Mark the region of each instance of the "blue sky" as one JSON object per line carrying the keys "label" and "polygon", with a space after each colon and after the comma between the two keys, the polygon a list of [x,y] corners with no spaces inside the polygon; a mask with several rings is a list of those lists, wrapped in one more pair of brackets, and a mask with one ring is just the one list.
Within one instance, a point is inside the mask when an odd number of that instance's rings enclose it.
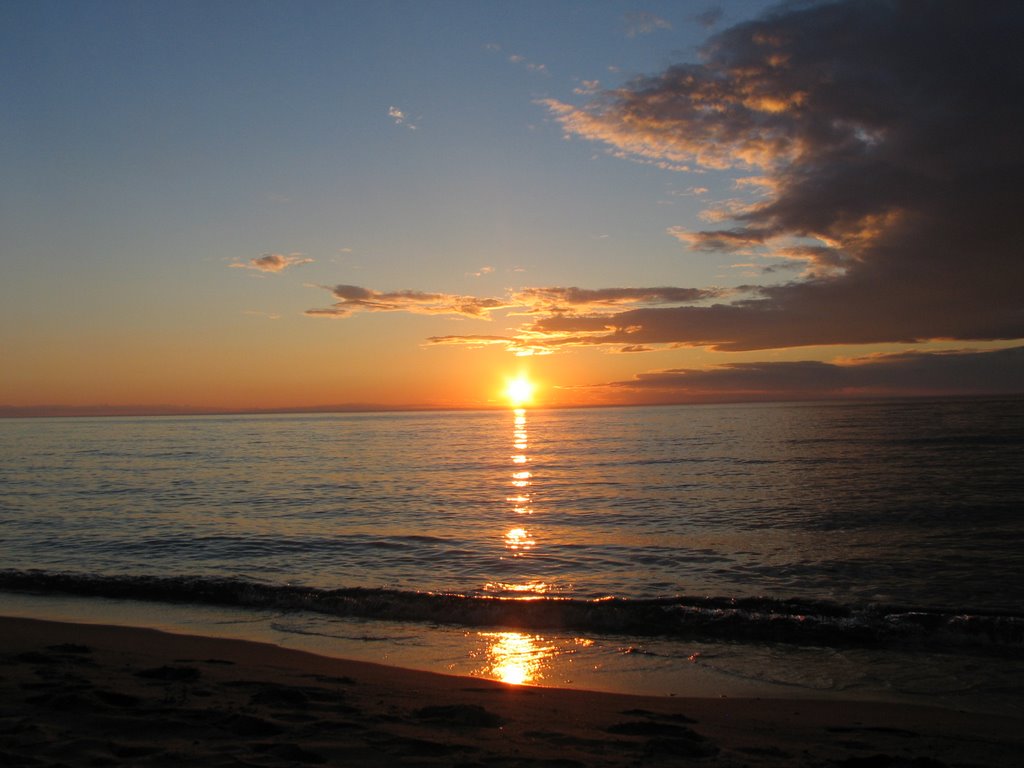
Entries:
{"label": "blue sky", "polygon": [[[503,300],[528,287],[631,288],[661,286],[724,290],[792,281],[798,272],[769,275],[757,261],[766,254],[711,249],[672,233],[708,230],[709,209],[758,199],[758,190],[735,184],[758,169],[691,164],[689,171],[667,170],[662,146],[640,157],[621,130],[570,121],[554,107],[595,109],[680,62],[699,62],[708,37],[760,16],[769,3],[328,2],[18,2],[0,9],[0,41],[4,45],[0,241],[3,356],[12,362],[0,389],[0,404],[164,403],[251,407],[353,402],[488,404],[504,371],[519,365],[505,349],[425,345],[427,338],[517,334],[524,309],[469,315],[399,302],[383,311],[343,310],[335,321],[304,313],[334,305],[333,286],[357,286],[378,295],[404,291]],[[764,351],[735,349],[730,357],[690,338],[634,345],[643,355],[614,355],[612,346],[569,349],[530,364],[556,401],[612,401],[624,390],[598,388],[645,372],[699,368],[737,362],[817,360],[907,351],[904,337],[877,335],[807,344],[774,343]],[[1006,347],[1006,332],[953,343],[944,332],[915,339],[929,350]],[[455,366],[480,383],[475,388],[447,381]],[[263,269],[254,260],[277,254],[279,270]]]}

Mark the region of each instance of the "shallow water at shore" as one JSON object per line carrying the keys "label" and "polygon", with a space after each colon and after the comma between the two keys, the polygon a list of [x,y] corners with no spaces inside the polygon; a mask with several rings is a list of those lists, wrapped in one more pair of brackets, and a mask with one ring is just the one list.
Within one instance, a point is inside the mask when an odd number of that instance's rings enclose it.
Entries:
{"label": "shallow water at shore", "polygon": [[1024,693],[1014,681],[1024,680],[1024,660],[1018,655],[979,656],[900,649],[831,648],[809,645],[691,641],[685,643],[661,637],[639,639],[624,635],[583,635],[560,632],[523,632],[501,627],[474,629],[418,623],[342,619],[299,612],[286,613],[105,599],[0,593],[0,615],[153,628],[179,633],[258,641],[323,655],[521,684],[657,696],[787,698],[886,701],[928,705],[983,713],[1024,715]]}

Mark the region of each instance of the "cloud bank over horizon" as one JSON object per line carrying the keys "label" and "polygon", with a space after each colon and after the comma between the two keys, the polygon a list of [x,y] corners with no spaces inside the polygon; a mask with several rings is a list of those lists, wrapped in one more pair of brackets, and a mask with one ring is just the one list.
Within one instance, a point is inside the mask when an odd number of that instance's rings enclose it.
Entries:
{"label": "cloud bank over horizon", "polygon": [[650,401],[696,400],[853,398],[910,395],[999,395],[1024,391],[1024,346],[991,351],[913,352],[869,356],[840,363],[813,361],[730,363],[708,369],[670,369],[639,374],[633,379],[598,385],[593,389],[628,390]]}

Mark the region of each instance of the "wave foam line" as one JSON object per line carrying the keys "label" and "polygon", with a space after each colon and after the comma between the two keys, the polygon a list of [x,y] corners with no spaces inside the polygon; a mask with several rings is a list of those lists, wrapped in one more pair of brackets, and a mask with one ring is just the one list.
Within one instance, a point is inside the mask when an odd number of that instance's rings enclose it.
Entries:
{"label": "wave foam line", "polygon": [[906,645],[924,648],[970,647],[1017,652],[1024,641],[1024,616],[989,612],[924,610],[875,604],[851,606],[825,601],[789,600],[768,598],[682,597],[651,599],[604,598],[593,600],[546,597],[515,598],[363,588],[330,589],[257,583],[240,579],[191,576],[108,575],[37,571],[0,570],[0,589],[19,592],[56,593],[157,602],[202,604],[288,611],[308,611],[334,616],[532,630],[567,630],[601,634],[672,637],[681,639],[795,643],[834,646]]}

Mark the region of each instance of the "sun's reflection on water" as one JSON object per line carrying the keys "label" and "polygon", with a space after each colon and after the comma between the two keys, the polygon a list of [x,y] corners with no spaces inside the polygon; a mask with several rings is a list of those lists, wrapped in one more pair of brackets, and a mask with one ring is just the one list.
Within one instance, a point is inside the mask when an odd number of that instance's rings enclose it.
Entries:
{"label": "sun's reflection on water", "polygon": [[[528,463],[529,459],[525,452],[513,454],[510,458],[515,469],[511,475],[511,482],[514,492],[505,498],[512,506],[512,511],[517,515],[532,515],[534,511],[532,507],[532,495],[529,491],[533,476],[531,472],[521,468]],[[505,549],[514,557],[521,557],[537,543],[528,530],[517,524],[504,534]],[[513,411],[514,417],[513,444],[516,450],[524,452],[528,444],[528,435],[526,425],[526,409],[517,408]]]}
{"label": "sun's reflection on water", "polygon": [[536,599],[540,599],[542,595],[552,591],[551,585],[539,580],[535,580],[525,583],[488,582],[484,587],[484,591],[492,593],[527,593],[531,595]]}
{"label": "sun's reflection on water", "polygon": [[[475,633],[482,645],[470,655],[478,665],[470,674],[513,684],[539,684],[547,678],[564,676],[566,666],[554,663],[558,657],[574,654],[578,648],[592,645],[592,641],[579,638],[553,639],[518,631],[492,631]],[[505,498],[516,518],[502,534],[507,558],[527,558],[537,544],[534,533],[527,529],[521,516],[534,514],[533,473],[524,467],[530,464],[526,409],[517,407],[513,412],[513,445],[516,452],[511,455],[510,489]],[[558,591],[555,586],[540,579],[526,577],[515,582],[491,581],[484,585],[483,590],[505,600],[541,600]],[[560,678],[559,683],[568,682]]]}
{"label": "sun's reflection on water", "polygon": [[530,480],[533,474],[528,471],[519,471],[512,474],[513,480],[512,485],[521,488],[527,487],[531,484]]}
{"label": "sun's reflection on water", "polygon": [[505,537],[506,548],[512,551],[514,555],[518,555],[532,548],[536,543],[530,536],[529,532],[525,529],[520,527],[516,527],[506,532]]}

